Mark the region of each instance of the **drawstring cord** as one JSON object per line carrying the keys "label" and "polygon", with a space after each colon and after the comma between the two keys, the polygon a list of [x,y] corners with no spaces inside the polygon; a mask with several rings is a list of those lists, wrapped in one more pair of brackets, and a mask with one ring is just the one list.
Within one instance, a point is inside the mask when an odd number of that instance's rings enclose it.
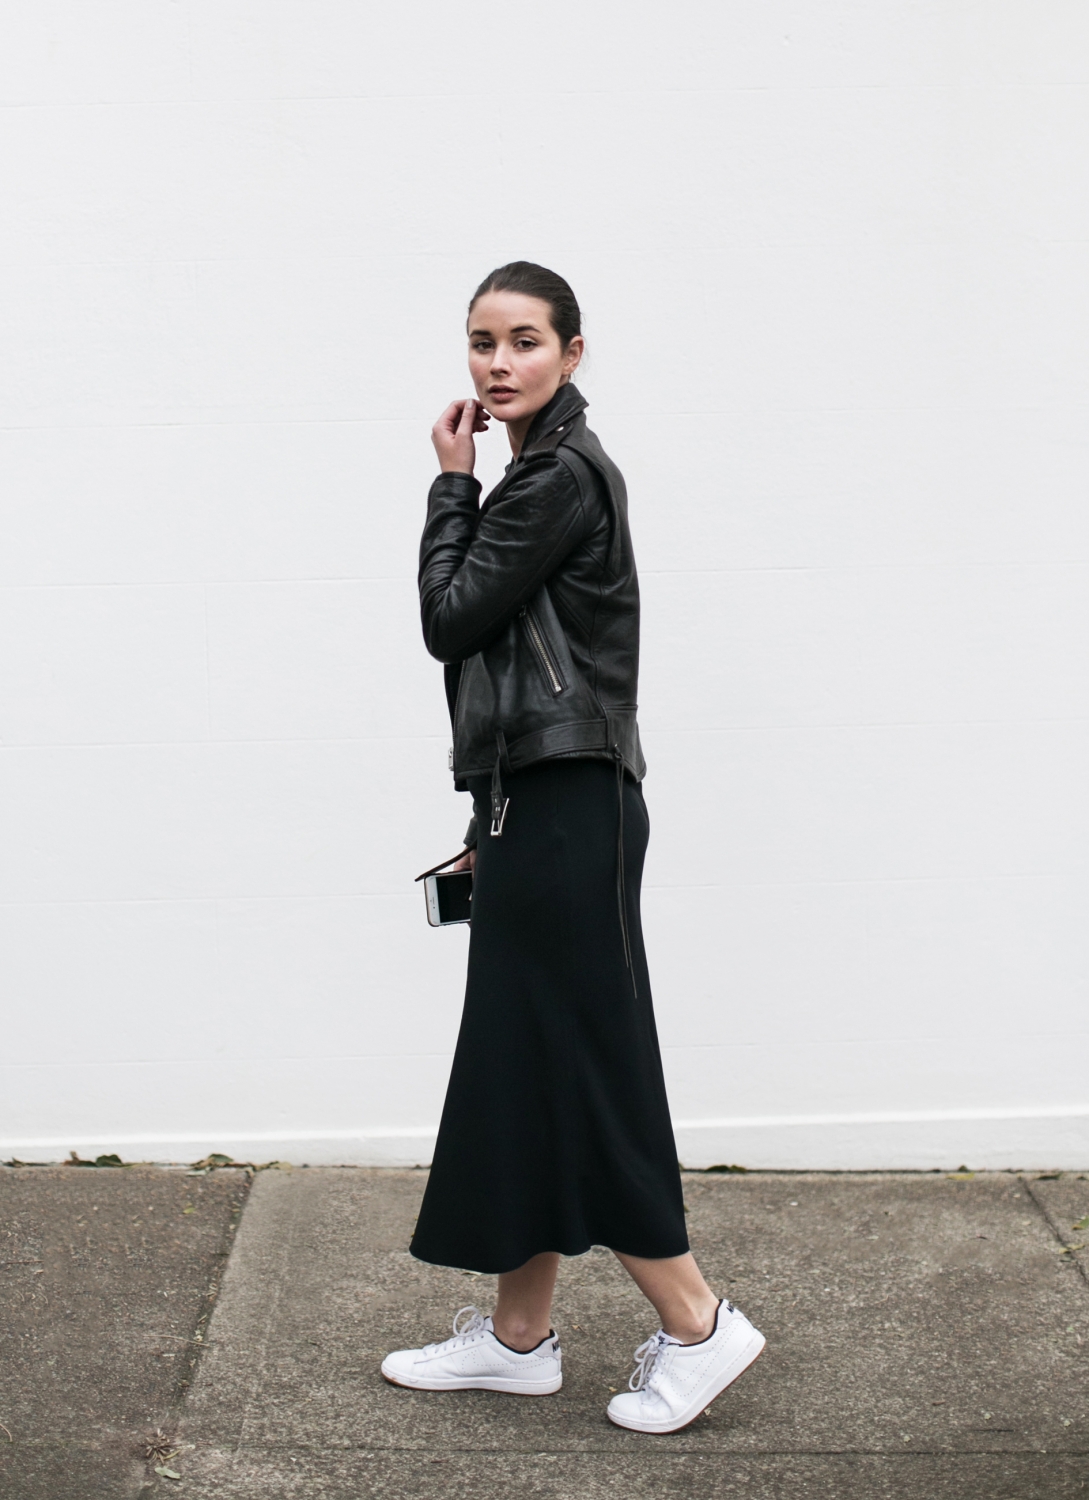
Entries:
{"label": "drawstring cord", "polygon": [[617,898],[625,961],[631,977],[634,996],[639,998],[634,967],[632,961],[627,914],[624,850],[624,762],[619,746],[613,745],[613,755],[616,767],[618,799],[617,881]]}

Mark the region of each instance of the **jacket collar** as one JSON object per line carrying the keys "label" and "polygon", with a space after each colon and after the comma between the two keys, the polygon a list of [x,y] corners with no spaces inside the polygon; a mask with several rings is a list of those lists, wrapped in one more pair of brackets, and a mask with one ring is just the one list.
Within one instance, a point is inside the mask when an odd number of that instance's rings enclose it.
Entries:
{"label": "jacket collar", "polygon": [[559,387],[554,396],[536,415],[522,445],[520,456],[524,455],[536,444],[555,432],[585,409],[589,404],[573,384],[568,383]]}

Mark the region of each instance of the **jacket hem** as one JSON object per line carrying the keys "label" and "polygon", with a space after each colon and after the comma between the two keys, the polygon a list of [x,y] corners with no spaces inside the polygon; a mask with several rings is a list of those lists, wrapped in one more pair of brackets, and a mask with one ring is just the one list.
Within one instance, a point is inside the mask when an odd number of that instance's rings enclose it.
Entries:
{"label": "jacket hem", "polygon": [[[584,756],[613,759],[616,747],[624,765],[637,782],[642,780],[646,769],[639,744],[635,710],[608,713],[604,718],[546,727],[506,742],[507,753],[512,773],[547,759]],[[469,777],[492,774],[494,760],[478,766],[454,765],[455,784],[460,790]]]}

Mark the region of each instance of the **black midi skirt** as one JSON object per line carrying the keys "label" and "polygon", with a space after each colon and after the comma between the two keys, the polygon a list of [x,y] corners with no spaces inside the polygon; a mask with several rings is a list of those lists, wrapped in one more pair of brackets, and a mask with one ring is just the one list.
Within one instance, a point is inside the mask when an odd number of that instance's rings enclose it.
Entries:
{"label": "black midi skirt", "polygon": [[596,1244],[641,1257],[672,1257],[688,1250],[679,1172],[663,1077],[639,915],[639,891],[650,826],[640,786],[622,779],[625,905],[632,967],[627,966],[618,900],[617,855],[621,793],[615,768],[604,760],[572,759],[547,761],[503,780],[510,802],[502,837],[491,839],[487,778],[470,781],[481,832],[475,871],[466,999],[433,1162],[410,1251],[423,1261],[489,1273],[512,1271],[543,1250],[578,1256]]}

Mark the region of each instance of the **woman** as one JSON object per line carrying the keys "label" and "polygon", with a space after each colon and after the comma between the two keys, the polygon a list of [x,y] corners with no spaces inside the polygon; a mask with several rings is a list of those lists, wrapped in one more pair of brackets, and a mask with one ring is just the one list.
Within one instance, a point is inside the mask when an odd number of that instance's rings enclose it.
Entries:
{"label": "woman", "polygon": [[[469,365],[477,398],[452,402],[432,430],[441,470],[430,491],[419,578],[424,635],[429,652],[444,662],[453,729],[454,785],[472,792],[475,810],[462,863],[475,871],[465,1007],[434,1158],[411,1249],[420,1260],[499,1275],[494,1315],[463,1308],[446,1342],[389,1354],[381,1371],[392,1382],[421,1390],[484,1389],[543,1396],[561,1386],[561,1354],[549,1317],[559,1260],[602,1244],[612,1250],[660,1315],[661,1329],[638,1350],[630,1389],[611,1400],[607,1415],[620,1426],[660,1434],[686,1426],[757,1357],[765,1341],[741,1313],[712,1294],[689,1251],[678,1168],[658,1047],[640,921],[639,892],[649,827],[640,785],[645,770],[636,720],[639,604],[622,477],[585,424],[585,401],[571,382],[584,350],[579,305],[564,279],[536,265],[517,261],[490,274],[468,309]],[[492,416],[506,426],[513,457],[503,479],[480,507],[474,441]]]}

